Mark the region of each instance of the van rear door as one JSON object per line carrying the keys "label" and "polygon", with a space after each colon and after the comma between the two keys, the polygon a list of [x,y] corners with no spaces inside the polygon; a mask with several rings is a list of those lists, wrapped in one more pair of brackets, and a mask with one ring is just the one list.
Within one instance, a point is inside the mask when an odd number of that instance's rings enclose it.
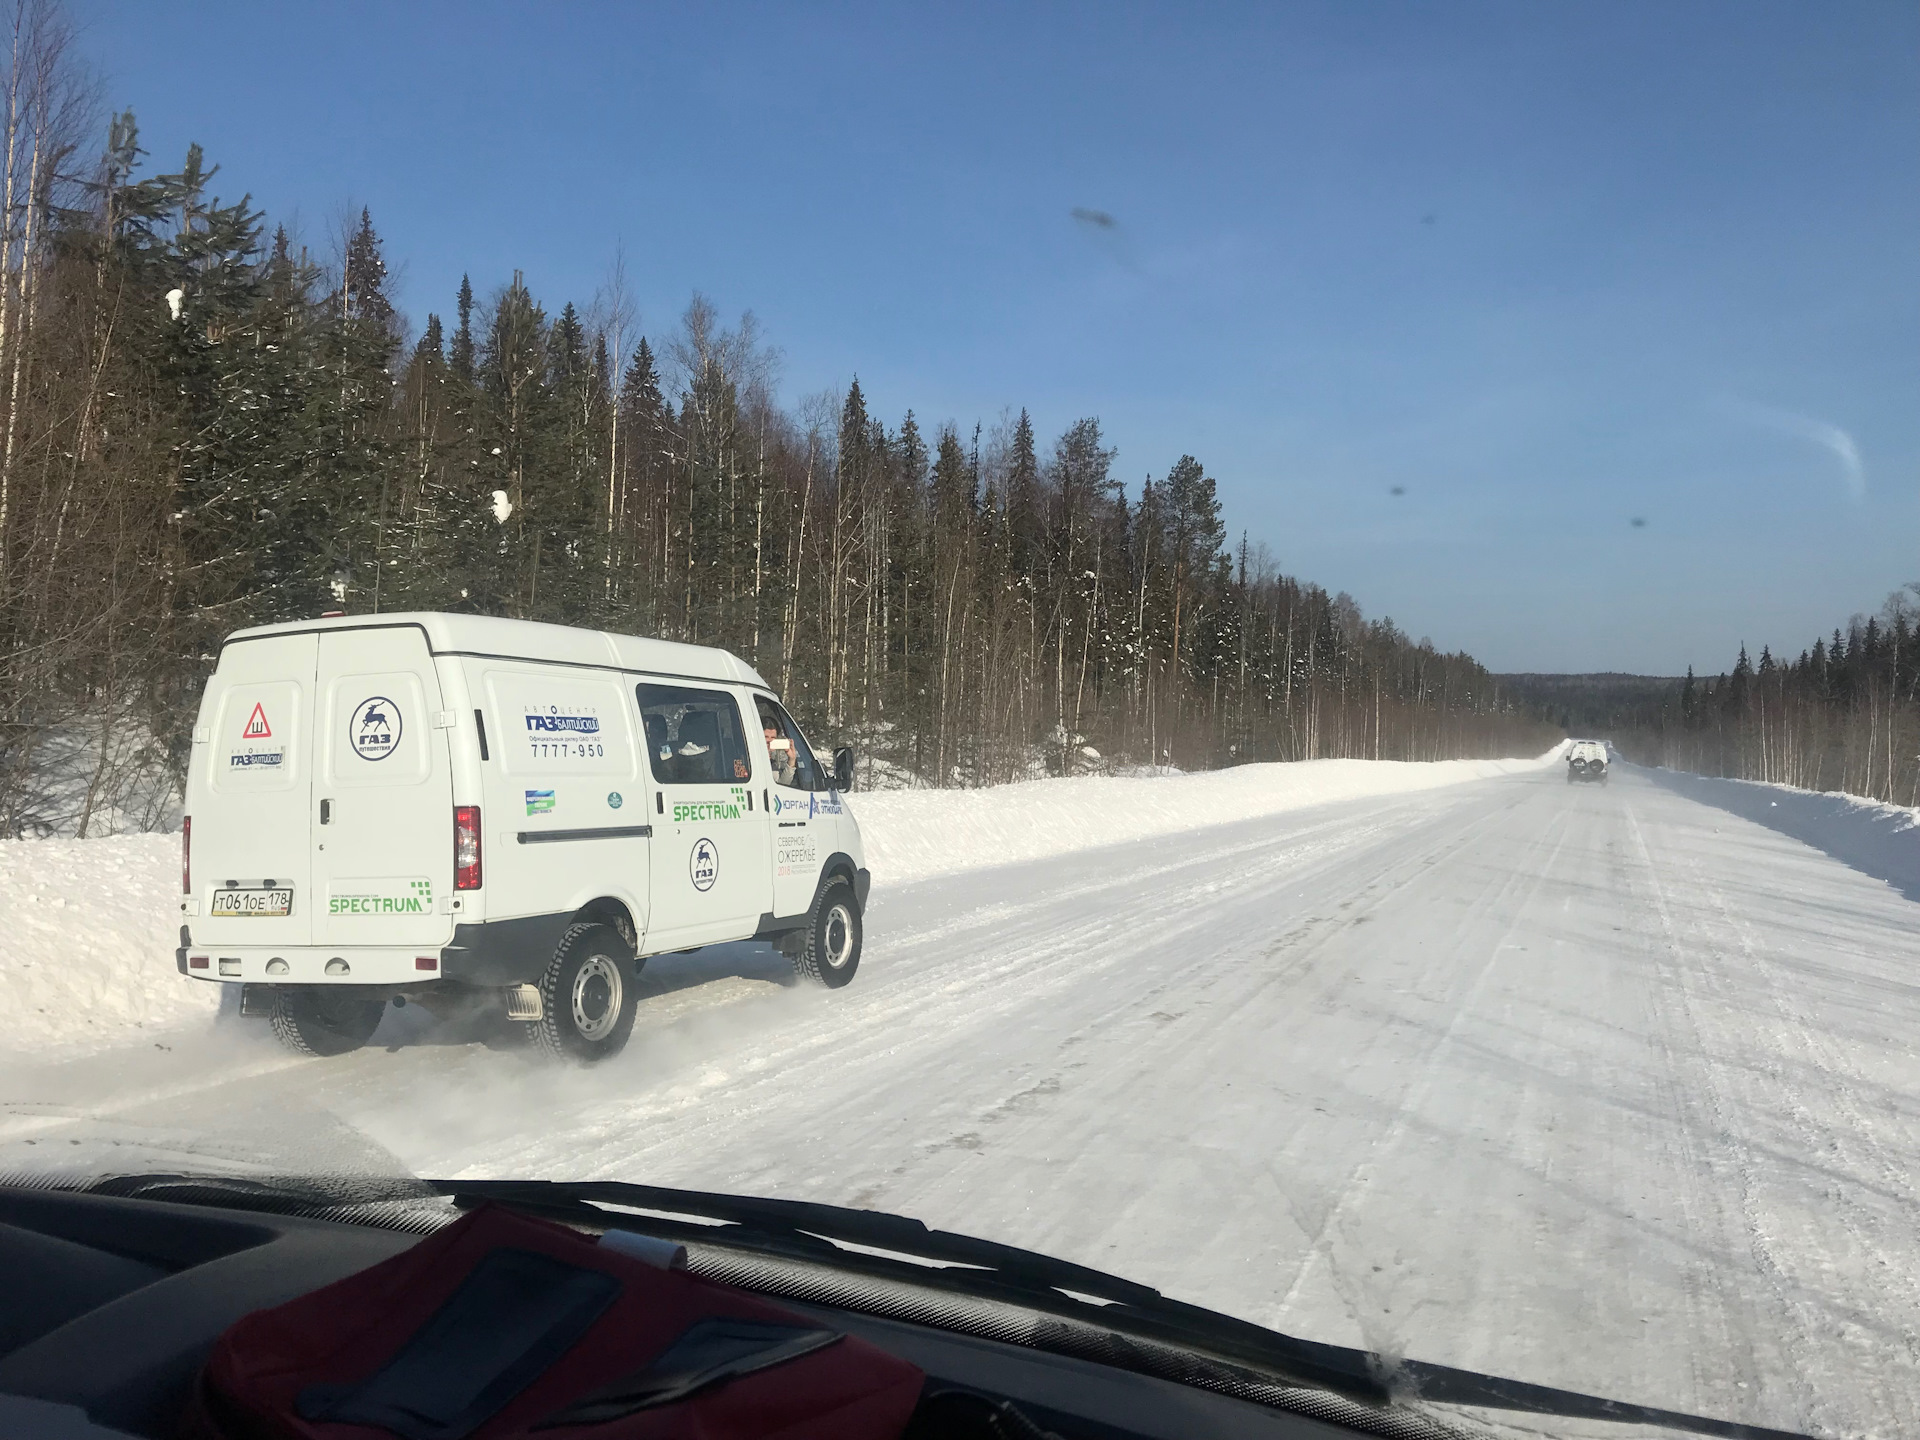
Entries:
{"label": "van rear door", "polygon": [[272,635],[230,644],[223,649],[204,704],[190,772],[186,812],[191,820],[190,879],[200,903],[190,928],[196,947],[296,947],[310,943],[315,906],[312,879],[311,801],[313,772],[312,713],[318,637],[313,634]]}
{"label": "van rear door", "polygon": [[438,677],[422,629],[409,625],[323,632],[319,639],[316,694],[318,767],[315,779],[313,887],[317,904],[312,943],[323,946],[418,946],[430,951],[449,940],[452,932],[453,832],[451,757]]}

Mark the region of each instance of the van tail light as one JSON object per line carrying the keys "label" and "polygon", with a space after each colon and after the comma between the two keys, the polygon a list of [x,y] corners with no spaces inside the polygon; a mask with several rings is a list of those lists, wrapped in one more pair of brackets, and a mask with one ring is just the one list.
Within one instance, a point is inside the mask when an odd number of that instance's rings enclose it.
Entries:
{"label": "van tail light", "polygon": [[478,890],[481,886],[481,829],[480,808],[476,806],[456,806],[454,814],[455,870],[455,891]]}
{"label": "van tail light", "polygon": [[191,876],[191,817],[186,815],[182,822],[182,894],[192,895]]}

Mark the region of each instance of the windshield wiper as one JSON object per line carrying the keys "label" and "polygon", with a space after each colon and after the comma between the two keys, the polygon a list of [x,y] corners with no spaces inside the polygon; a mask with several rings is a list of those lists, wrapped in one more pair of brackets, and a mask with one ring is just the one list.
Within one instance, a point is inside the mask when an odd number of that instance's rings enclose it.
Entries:
{"label": "windshield wiper", "polygon": [[[1144,1284],[1020,1248],[929,1227],[912,1217],[817,1203],[703,1192],[620,1182],[426,1181],[460,1206],[492,1201],[559,1220],[643,1232],[685,1243],[731,1246],[827,1264],[909,1284],[1044,1310],[1088,1324],[1191,1348],[1333,1390],[1371,1405],[1392,1405],[1398,1392],[1412,1391],[1424,1402],[1668,1428],[1728,1440],[1810,1440],[1803,1434],[1660,1409],[1413,1360],[1388,1363],[1370,1352],[1293,1337],[1168,1297]],[[934,1267],[848,1249],[850,1244],[936,1263]],[[639,1216],[608,1205],[655,1212]]]}
{"label": "windshield wiper", "polygon": [[[683,1190],[622,1182],[476,1181],[426,1181],[461,1206],[492,1201],[561,1221],[640,1231],[683,1243],[729,1246],[852,1270],[887,1280],[1035,1309],[1214,1353],[1284,1374],[1299,1383],[1327,1388],[1374,1405],[1391,1404],[1392,1396],[1367,1352],[1292,1337],[1168,1298],[1150,1286],[1018,1247],[935,1229],[912,1217],[816,1203]],[[630,1207],[657,1213],[639,1216],[606,1206]],[[880,1256],[848,1245],[893,1253]]]}

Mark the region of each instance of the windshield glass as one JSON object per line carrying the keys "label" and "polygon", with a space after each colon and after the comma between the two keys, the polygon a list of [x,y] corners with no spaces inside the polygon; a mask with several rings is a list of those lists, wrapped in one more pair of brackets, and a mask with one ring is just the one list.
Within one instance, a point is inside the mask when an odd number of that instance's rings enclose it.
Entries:
{"label": "windshield glass", "polygon": [[1920,9],[1899,4],[1396,4],[724,11],[422,6],[367,13],[33,0],[11,32],[0,309],[0,1157],[17,1177],[154,1172],[623,1180],[865,1207],[1048,1253],[1289,1334],[1726,1420],[1825,1435],[1920,1433],[1920,905]]}

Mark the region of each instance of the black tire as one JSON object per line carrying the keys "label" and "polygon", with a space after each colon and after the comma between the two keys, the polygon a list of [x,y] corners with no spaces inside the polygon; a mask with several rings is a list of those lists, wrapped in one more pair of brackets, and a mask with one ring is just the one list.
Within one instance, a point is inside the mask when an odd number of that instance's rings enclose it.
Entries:
{"label": "black tire", "polygon": [[376,1031],[388,1002],[385,994],[369,987],[342,985],[289,985],[277,987],[271,1014],[271,1026],[276,1037],[294,1053],[321,1058],[343,1055],[365,1046]]}
{"label": "black tire", "polygon": [[791,961],[798,979],[828,988],[840,988],[851,982],[859,966],[862,937],[860,908],[852,884],[843,877],[835,877],[822,887],[807,918],[803,944]]}
{"label": "black tire", "polygon": [[527,1023],[537,1044],[551,1056],[589,1063],[611,1058],[624,1048],[631,1033],[637,1001],[637,976],[631,948],[614,928],[593,922],[572,925],[563,935],[539,983],[543,1012],[540,1020]]}

